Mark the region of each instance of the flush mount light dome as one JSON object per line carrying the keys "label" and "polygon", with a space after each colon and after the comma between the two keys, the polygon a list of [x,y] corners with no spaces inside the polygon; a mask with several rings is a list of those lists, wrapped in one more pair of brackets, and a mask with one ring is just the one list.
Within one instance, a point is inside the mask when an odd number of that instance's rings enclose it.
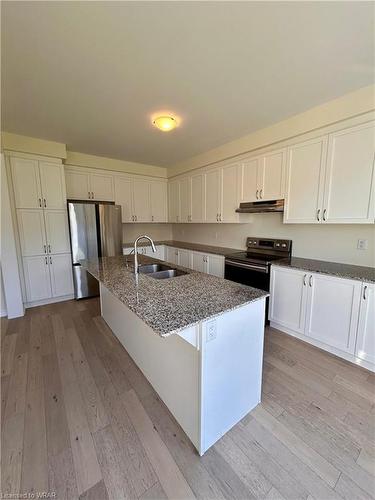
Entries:
{"label": "flush mount light dome", "polygon": [[168,115],[164,115],[162,116],[158,116],[154,118],[152,122],[154,126],[163,131],[167,132],[172,130],[177,127],[177,123],[176,119],[172,116]]}

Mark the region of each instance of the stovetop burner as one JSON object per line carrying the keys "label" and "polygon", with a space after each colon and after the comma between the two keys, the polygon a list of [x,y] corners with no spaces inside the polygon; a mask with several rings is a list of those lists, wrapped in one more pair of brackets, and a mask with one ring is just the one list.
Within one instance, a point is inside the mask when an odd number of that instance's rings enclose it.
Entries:
{"label": "stovetop burner", "polygon": [[226,257],[232,260],[247,262],[252,263],[250,262],[257,263],[267,265],[271,263],[276,260],[287,258],[289,256],[281,255],[274,255],[264,254],[252,252],[248,252],[244,251],[245,252],[239,252],[231,254]]}
{"label": "stovetop burner", "polygon": [[227,256],[226,258],[236,262],[252,263],[267,266],[273,262],[281,259],[290,258],[292,244],[291,240],[284,240],[249,237],[247,239],[247,251],[237,252]]}

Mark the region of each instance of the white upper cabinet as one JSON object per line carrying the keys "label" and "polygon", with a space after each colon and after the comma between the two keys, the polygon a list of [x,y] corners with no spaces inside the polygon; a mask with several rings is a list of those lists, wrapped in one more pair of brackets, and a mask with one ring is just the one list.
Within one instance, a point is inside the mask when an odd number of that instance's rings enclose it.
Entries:
{"label": "white upper cabinet", "polygon": [[283,199],[285,195],[284,190],[284,180],[286,149],[276,151],[272,152],[260,158],[260,163],[258,179],[259,194],[258,195],[260,200],[272,200]]}
{"label": "white upper cabinet", "polygon": [[361,282],[315,273],[310,274],[308,283],[309,289],[307,303],[307,310],[306,327],[305,332],[307,336],[348,353],[354,354],[355,348],[356,334],[359,311]]}
{"label": "white upper cabinet", "polygon": [[115,202],[117,205],[121,205],[122,213],[122,223],[134,222],[133,205],[132,197],[133,197],[132,179],[118,176],[119,177],[115,177]]}
{"label": "white upper cabinet", "polygon": [[180,218],[179,222],[190,222],[191,210],[191,177],[187,177],[179,180],[180,200]]}
{"label": "white upper cabinet", "polygon": [[82,171],[72,170],[65,168],[65,174],[67,197],[69,199],[78,199],[80,200],[91,199],[90,186],[89,179],[89,175],[86,171]]}
{"label": "white upper cabinet", "polygon": [[216,170],[211,170],[205,173],[205,222],[219,222],[220,218],[221,204],[221,169],[214,169]]}
{"label": "white upper cabinet", "polygon": [[113,176],[109,174],[99,173],[90,173],[89,178],[90,183],[91,199],[99,201],[114,201]]}
{"label": "white upper cabinet", "polygon": [[135,222],[147,222],[151,221],[150,193],[150,185],[149,181],[143,180],[134,180],[133,185],[133,208],[134,212]]}
{"label": "white upper cabinet", "polygon": [[44,219],[42,210],[34,209],[17,209],[17,216],[21,249],[22,256],[30,256],[41,255],[47,253],[47,245],[45,233]]}
{"label": "white upper cabinet", "polygon": [[356,351],[355,353],[357,357],[375,365],[375,285],[370,283],[363,283],[361,293],[360,313],[359,318],[356,346]]}
{"label": "white upper cabinet", "polygon": [[375,142],[375,124],[371,122],[358,126],[349,128],[329,135],[328,146],[328,153],[325,184],[325,190],[323,208],[324,212],[323,217],[326,222],[337,223],[374,223],[374,164]]}
{"label": "white upper cabinet", "polygon": [[284,216],[284,222],[291,223],[321,223],[323,212],[322,208],[323,196],[323,190],[324,170],[327,142],[327,137],[320,137],[315,139],[293,145],[288,149],[287,166],[287,177],[286,202]]}
{"label": "white upper cabinet", "polygon": [[168,185],[168,218],[169,222],[180,222],[180,180],[172,180]]}
{"label": "white upper cabinet", "polygon": [[219,209],[219,222],[238,222],[238,215],[235,210],[239,207],[239,199],[240,177],[241,172],[238,163],[221,168],[221,201]]}
{"label": "white upper cabinet", "polygon": [[245,161],[241,167],[241,189],[240,198],[242,202],[253,202],[259,200],[258,173],[259,169],[258,168],[260,164],[260,158],[254,158]]}
{"label": "white upper cabinet", "polygon": [[63,165],[40,161],[39,164],[40,175],[43,203],[43,208],[54,209],[66,209],[66,194],[64,170]]}
{"label": "white upper cabinet", "polygon": [[167,222],[167,183],[160,181],[150,181],[150,195],[151,217],[151,222]]}
{"label": "white upper cabinet", "polygon": [[20,158],[11,158],[11,164],[12,178],[14,190],[16,208],[42,208],[42,197],[38,161]]}
{"label": "white upper cabinet", "polygon": [[49,210],[45,210],[44,214],[46,233],[46,241],[48,254],[49,253],[57,254],[70,252],[70,243],[68,225],[67,216],[66,211]]}
{"label": "white upper cabinet", "polygon": [[191,175],[191,203],[190,222],[194,222],[199,223],[204,222],[205,216],[205,192],[204,177],[203,173]]}

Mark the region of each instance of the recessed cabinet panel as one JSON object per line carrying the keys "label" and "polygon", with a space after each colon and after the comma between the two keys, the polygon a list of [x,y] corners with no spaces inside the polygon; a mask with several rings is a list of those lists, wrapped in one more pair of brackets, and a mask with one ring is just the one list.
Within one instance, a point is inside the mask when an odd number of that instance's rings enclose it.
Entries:
{"label": "recessed cabinet panel", "polygon": [[134,215],[137,222],[147,222],[151,221],[150,193],[150,185],[149,181],[137,180],[133,180],[133,187],[134,190],[133,195],[133,199]]}
{"label": "recessed cabinet panel", "polygon": [[205,256],[207,257],[206,267],[207,265],[206,272],[209,274],[222,278],[224,278],[224,257],[222,256],[210,254],[210,255]]}
{"label": "recessed cabinet panel", "polygon": [[284,215],[284,222],[293,223],[320,223],[323,213],[322,205],[323,197],[324,168],[326,153],[326,145],[328,140],[324,137],[291,146],[288,151],[287,166],[287,180],[286,203]]}
{"label": "recessed cabinet panel", "polygon": [[258,168],[260,160],[257,158],[245,161],[242,165],[241,194],[241,202],[251,202],[258,201],[259,197],[258,178]]}
{"label": "recessed cabinet panel", "polygon": [[44,212],[46,232],[47,247],[48,253],[65,253],[70,252],[69,230],[68,229],[67,213],[65,211],[45,210]]}
{"label": "recessed cabinet panel", "polygon": [[180,222],[189,222],[190,220],[191,204],[191,200],[190,177],[180,179]]}
{"label": "recessed cabinet panel", "polygon": [[219,222],[220,206],[221,182],[221,169],[208,171],[205,175],[205,200],[206,204],[205,209],[205,222]]}
{"label": "recessed cabinet panel", "polygon": [[53,163],[39,162],[41,185],[42,189],[43,205],[44,208],[53,209],[62,209],[66,208],[66,196],[64,172],[64,167],[61,165]]}
{"label": "recessed cabinet panel", "polygon": [[23,263],[26,291],[26,298],[28,302],[31,302],[46,299],[51,297],[51,286],[49,266],[48,256],[35,256],[31,257],[23,257]]}
{"label": "recessed cabinet panel", "polygon": [[201,174],[191,176],[191,222],[203,222],[204,220],[205,194],[204,185],[204,176],[205,175]]}
{"label": "recessed cabinet panel", "polygon": [[115,204],[121,205],[122,211],[122,222],[124,223],[133,222],[133,217],[132,198],[133,194],[132,187],[132,180],[127,178],[117,177],[115,179]]}
{"label": "recessed cabinet panel", "polygon": [[351,128],[329,135],[327,170],[326,175],[324,205],[326,221],[334,223],[351,222],[374,223],[374,164],[375,142],[375,128],[373,122],[360,126]]}
{"label": "recessed cabinet panel", "polygon": [[262,164],[260,176],[261,179],[259,185],[259,196],[261,200],[269,200],[284,199],[284,172],[285,150],[280,151],[275,152],[265,155],[262,159]]}
{"label": "recessed cabinet panel", "polygon": [[44,211],[36,209],[32,210],[28,209],[17,209],[17,216],[22,256],[32,256],[45,254],[47,252],[43,212]]}
{"label": "recessed cabinet panel", "polygon": [[58,255],[53,255],[48,257],[49,261],[51,277],[52,296],[57,297],[72,294],[73,290],[72,270],[71,255],[69,254],[62,254]]}
{"label": "recessed cabinet panel", "polygon": [[375,285],[371,283],[363,283],[361,293],[360,313],[358,327],[358,331],[356,345],[356,356],[375,365]]}
{"label": "recessed cabinet panel", "polygon": [[175,248],[166,246],[166,261],[170,263],[178,265],[178,250]]}
{"label": "recessed cabinet panel", "polygon": [[361,282],[319,274],[310,274],[309,279],[309,289],[307,306],[306,333],[309,337],[346,352],[354,354],[360,300]]}
{"label": "recessed cabinet panel", "polygon": [[90,199],[91,195],[90,192],[89,173],[82,171],[81,172],[65,169],[65,176],[67,196],[68,199],[74,199],[83,200]]}
{"label": "recessed cabinet panel", "polygon": [[221,210],[219,210],[219,222],[238,222],[238,215],[235,210],[239,207],[240,168],[238,164],[235,164],[222,168],[222,175],[221,183],[222,189],[222,197]]}
{"label": "recessed cabinet panel", "polygon": [[168,185],[168,216],[169,222],[179,222],[180,218],[180,184],[178,180],[174,180],[176,181],[171,181]]}
{"label": "recessed cabinet panel", "polygon": [[192,255],[192,269],[199,272],[206,273],[207,273],[208,268],[208,264],[207,260],[206,255],[202,254],[198,252],[193,252]]}
{"label": "recessed cabinet panel", "polygon": [[178,265],[188,268],[192,268],[191,256],[191,252],[188,250],[178,249]]}
{"label": "recessed cabinet panel", "polygon": [[42,198],[40,180],[38,162],[37,160],[33,160],[18,158],[11,158],[11,166],[16,208],[42,208]]}
{"label": "recessed cabinet panel", "polygon": [[150,192],[151,214],[151,222],[167,222],[167,183],[165,182],[151,181],[150,186]]}
{"label": "recessed cabinet panel", "polygon": [[114,201],[113,179],[112,175],[98,174],[94,173],[90,173],[90,190],[92,194],[94,200],[101,201]]}
{"label": "recessed cabinet panel", "polygon": [[279,267],[272,267],[271,280],[271,295],[269,313],[269,319],[288,328],[300,333],[304,333],[305,321],[305,315],[308,280],[308,274],[304,271],[290,269]]}

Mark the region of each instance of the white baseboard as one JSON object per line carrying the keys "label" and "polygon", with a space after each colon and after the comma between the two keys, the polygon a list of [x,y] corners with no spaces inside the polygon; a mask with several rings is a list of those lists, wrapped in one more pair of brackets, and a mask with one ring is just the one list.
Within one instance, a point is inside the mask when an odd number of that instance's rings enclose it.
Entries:
{"label": "white baseboard", "polygon": [[56,297],[48,299],[46,299],[38,301],[31,302],[27,302],[24,304],[25,308],[30,308],[45,305],[56,303],[60,302],[74,299],[74,295],[70,293],[70,295],[60,297]]}
{"label": "white baseboard", "polygon": [[300,340],[312,345],[338,357],[357,365],[370,371],[375,373],[375,365],[357,357],[353,355],[342,351],[334,347],[329,346],[321,342],[311,338],[303,334],[298,333],[280,324],[271,321],[270,326],[275,329],[279,330]]}
{"label": "white baseboard", "polygon": [[7,316],[7,310],[2,309],[1,311],[0,309],[0,317],[3,317]]}

